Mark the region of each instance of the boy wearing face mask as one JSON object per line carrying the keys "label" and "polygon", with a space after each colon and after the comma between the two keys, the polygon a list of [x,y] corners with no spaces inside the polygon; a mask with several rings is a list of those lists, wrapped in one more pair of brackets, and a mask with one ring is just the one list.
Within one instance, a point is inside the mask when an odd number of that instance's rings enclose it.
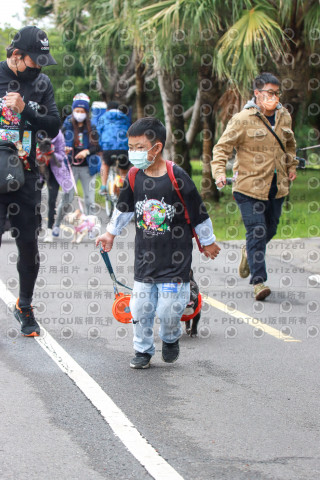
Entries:
{"label": "boy wearing face mask", "polygon": [[[175,362],[179,355],[179,339],[182,333],[180,319],[190,299],[190,281],[189,277],[192,258],[192,232],[186,220],[182,203],[170,180],[167,170],[167,164],[162,154],[166,139],[166,129],[158,119],[150,117],[137,120],[128,130],[129,148],[129,161],[138,169],[132,189],[127,175],[114,213],[104,235],[97,238],[96,245],[100,244],[105,251],[111,251],[114,239],[135,215],[136,227],[134,273],[134,284],[130,307],[133,318],[134,343],[135,355],[130,364],[131,368],[143,369],[149,367],[151,358],[155,353],[153,333],[154,318],[156,313],[160,321],[160,337],[162,341],[162,359],[169,364]],[[216,243],[210,218],[193,182],[183,169],[174,164],[173,171],[190,217],[192,225],[195,229],[206,256],[213,259],[218,255],[220,248]]]}
{"label": "boy wearing face mask", "polygon": [[[89,117],[90,103],[89,97],[83,93],[79,93],[73,98],[72,109],[72,114],[65,119],[62,129],[65,138],[66,152],[68,155],[68,160],[72,166],[72,171],[75,181],[80,180],[83,189],[85,209],[86,215],[92,215],[96,212],[94,203],[95,197],[95,179],[96,175],[91,175],[88,162],[89,156],[92,161],[92,156],[98,153],[100,149],[99,145],[98,134]],[[60,232],[60,225],[64,217],[72,208],[72,203],[75,192],[73,189],[63,194],[57,212],[57,216],[52,231],[53,237],[58,237]]]}
{"label": "boy wearing face mask", "polygon": [[254,97],[245,106],[241,112],[233,116],[220,139],[213,149],[212,174],[215,179],[218,188],[223,188],[226,184],[226,164],[235,149],[236,155],[233,168],[234,172],[233,195],[239,207],[246,230],[246,245],[243,249],[239,269],[240,278],[247,278],[251,273],[250,282],[254,288],[254,295],[256,300],[264,300],[271,292],[270,288],[264,283],[267,279],[267,275],[265,259],[266,246],[276,233],[285,196],[289,193],[290,182],[294,181],[296,177],[295,141],[290,114],[279,102],[281,94],[280,82],[272,73],[262,73],[253,82]]}
{"label": "boy wearing face mask", "polygon": [[[39,268],[38,233],[41,226],[41,217],[40,213],[41,193],[38,168],[36,164],[36,146],[38,133],[52,138],[58,135],[60,124],[59,114],[54,99],[53,89],[49,78],[41,72],[42,67],[57,64],[49,52],[49,42],[45,32],[34,26],[27,26],[17,32],[7,50],[7,60],[0,63],[0,140],[15,143],[25,170],[25,184],[17,190],[4,194],[0,194],[0,246],[6,215],[9,215],[12,228],[12,235],[15,239],[19,255],[17,265],[19,277],[19,295],[14,312],[15,316],[21,325],[21,333],[25,336],[38,336],[40,332],[39,326],[35,319],[31,302]],[[21,143],[19,136],[19,128],[22,122],[24,133]]]}

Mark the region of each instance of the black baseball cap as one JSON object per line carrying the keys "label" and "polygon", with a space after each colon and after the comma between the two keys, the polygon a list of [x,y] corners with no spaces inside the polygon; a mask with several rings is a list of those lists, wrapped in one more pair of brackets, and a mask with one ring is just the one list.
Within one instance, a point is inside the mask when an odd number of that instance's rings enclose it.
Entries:
{"label": "black baseball cap", "polygon": [[50,65],[55,65],[57,63],[49,52],[49,43],[47,35],[44,31],[35,26],[26,26],[16,33],[10,45],[18,49],[22,50],[27,53],[34,62],[38,65],[42,67]]}

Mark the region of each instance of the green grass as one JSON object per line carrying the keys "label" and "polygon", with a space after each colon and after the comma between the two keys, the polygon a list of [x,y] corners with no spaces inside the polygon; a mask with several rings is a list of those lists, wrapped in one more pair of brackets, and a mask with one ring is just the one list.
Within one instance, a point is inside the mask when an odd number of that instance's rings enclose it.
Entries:
{"label": "green grass", "polygon": [[[311,169],[307,168],[304,170],[299,170],[297,178],[294,182],[290,190],[289,200],[284,203],[277,234],[274,238],[279,239],[297,238],[316,237],[320,236],[320,173],[319,169]],[[216,236],[218,240],[239,240],[245,238],[245,230],[238,207],[232,196],[232,190],[231,186],[226,186],[222,191],[223,193],[218,204],[212,201],[205,201],[208,212],[213,222],[214,230]],[[201,161],[192,161],[193,169],[193,179],[200,192],[201,170]],[[232,176],[232,172],[227,172],[227,176]]]}
{"label": "green grass", "polygon": [[[304,170],[299,170],[297,178],[294,182],[290,190],[289,200],[284,203],[277,234],[274,238],[279,239],[297,238],[316,237],[320,236],[320,169],[307,168]],[[213,222],[215,234],[218,240],[239,240],[245,238],[245,230],[238,207],[232,196],[232,190],[231,185],[223,188],[219,203],[206,200],[205,203],[209,214]],[[201,162],[197,160],[192,160],[193,173],[192,177],[199,191],[200,191],[201,174]],[[100,179],[98,176],[97,180],[96,197],[95,202],[105,209],[105,198],[100,196],[98,193],[100,186]],[[78,182],[78,188],[80,196],[83,196],[81,184]],[[227,176],[232,176],[232,172],[227,172]]]}

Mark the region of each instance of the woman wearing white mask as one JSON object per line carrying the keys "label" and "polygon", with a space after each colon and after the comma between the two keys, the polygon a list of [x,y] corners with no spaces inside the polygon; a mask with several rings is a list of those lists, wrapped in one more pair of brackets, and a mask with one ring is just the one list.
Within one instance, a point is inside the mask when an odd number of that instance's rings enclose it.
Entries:
{"label": "woman wearing white mask", "polygon": [[[85,212],[88,216],[94,214],[95,184],[96,173],[100,170],[101,162],[100,158],[97,154],[99,150],[98,134],[95,128],[91,123],[89,116],[90,100],[88,96],[82,92],[74,96],[72,107],[72,114],[68,116],[64,122],[62,130],[65,138],[66,148],[66,152],[68,155],[68,160],[72,166],[72,171],[76,183],[79,179],[82,185],[84,197]],[[52,233],[53,236],[59,236],[61,222],[64,216],[72,209],[71,205],[74,197],[74,188],[70,192],[63,194],[61,201],[58,208],[57,216]]]}

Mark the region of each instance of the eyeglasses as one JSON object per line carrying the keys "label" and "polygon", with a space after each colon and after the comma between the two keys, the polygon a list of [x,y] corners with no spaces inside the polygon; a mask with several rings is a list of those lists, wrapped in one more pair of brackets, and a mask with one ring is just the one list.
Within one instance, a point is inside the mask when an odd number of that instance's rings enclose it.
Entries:
{"label": "eyeglasses", "polygon": [[262,92],[266,92],[268,97],[269,98],[273,98],[275,96],[279,98],[281,97],[282,93],[283,92],[279,91],[276,92],[272,90],[262,90],[264,89],[258,91]]}

